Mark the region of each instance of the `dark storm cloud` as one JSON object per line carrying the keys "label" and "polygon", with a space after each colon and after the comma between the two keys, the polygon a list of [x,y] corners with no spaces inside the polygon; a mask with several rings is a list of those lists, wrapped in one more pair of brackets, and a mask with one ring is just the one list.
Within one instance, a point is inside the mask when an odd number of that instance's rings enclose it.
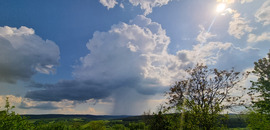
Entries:
{"label": "dark storm cloud", "polygon": [[41,90],[30,91],[27,93],[25,97],[28,98],[35,100],[42,101],[60,101],[64,99],[71,100],[83,101],[94,98],[95,99],[100,99],[105,98],[109,96],[111,90],[107,88],[109,87],[107,86],[103,86],[102,84],[98,84],[90,81],[67,80],[63,81],[62,81],[55,84],[35,84],[38,86],[32,86],[34,85],[33,83],[31,87],[41,88],[40,87],[39,85],[42,85],[42,88],[46,88]]}
{"label": "dark storm cloud", "polygon": [[55,84],[46,84],[32,83],[29,87],[39,88],[42,90],[36,90],[27,92],[25,96],[25,98],[29,98],[33,100],[40,101],[59,101],[67,99],[67,100],[84,101],[91,99],[105,99],[108,97],[118,89],[125,88],[133,89],[139,93],[145,95],[152,95],[157,93],[161,93],[165,91],[166,90],[161,88],[163,87],[139,87],[141,86],[137,83],[142,83],[136,78],[132,79],[128,79],[123,77],[122,81],[112,82],[108,82],[104,81],[103,83],[87,80],[66,80],[59,82]]}

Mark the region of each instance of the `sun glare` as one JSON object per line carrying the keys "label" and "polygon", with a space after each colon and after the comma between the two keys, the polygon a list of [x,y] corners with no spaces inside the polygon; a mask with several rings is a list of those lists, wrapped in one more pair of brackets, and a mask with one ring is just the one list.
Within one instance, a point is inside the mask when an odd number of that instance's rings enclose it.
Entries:
{"label": "sun glare", "polygon": [[221,3],[217,5],[216,12],[219,13],[225,10],[226,6],[226,4],[225,3]]}

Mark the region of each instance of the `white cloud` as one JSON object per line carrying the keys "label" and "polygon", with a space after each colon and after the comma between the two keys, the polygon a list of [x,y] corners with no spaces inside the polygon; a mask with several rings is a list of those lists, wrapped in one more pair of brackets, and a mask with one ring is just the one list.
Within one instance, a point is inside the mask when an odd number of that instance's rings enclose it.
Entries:
{"label": "white cloud", "polygon": [[122,3],[121,2],[119,6],[122,8],[124,8],[124,4]]}
{"label": "white cloud", "polygon": [[[82,58],[81,59],[82,65],[76,68],[74,74],[76,78],[83,79],[93,79],[96,81],[109,81],[116,82],[121,81],[123,77],[132,79],[136,78],[143,79],[149,76],[147,73],[152,69],[160,68],[160,64],[167,61],[163,60],[160,62],[159,58],[164,58],[168,56],[167,51],[167,47],[170,41],[169,37],[166,36],[166,32],[162,29],[160,25],[143,16],[138,16],[133,20],[132,20],[130,25],[125,23],[121,23],[113,26],[109,32],[95,32],[93,38],[87,43],[87,47],[92,53]],[[155,61],[155,64],[151,63]]]}
{"label": "white cloud", "polygon": [[251,27],[247,24],[249,23],[245,18],[241,17],[240,18],[240,13],[234,12],[233,14],[233,18],[232,16],[233,20],[229,23],[229,26],[228,33],[233,36],[237,38],[237,39],[241,39],[242,36],[247,33],[251,32],[254,28]]}
{"label": "white cloud", "polygon": [[[89,106],[93,101],[92,100],[88,100],[84,102],[77,102],[69,100],[64,100],[56,102],[54,101],[36,101],[26,98],[16,96],[12,95],[0,95],[0,105],[1,103],[0,110],[6,109],[4,107],[6,102],[6,98],[7,96],[9,98],[9,102],[11,106],[15,106],[14,110],[16,113],[25,114],[35,114],[48,113],[53,114],[51,113],[64,114],[92,114],[96,115],[105,114],[109,114],[98,111],[96,111],[94,107],[96,107],[95,105]],[[105,104],[108,108],[109,106],[108,104]],[[103,105],[102,103],[103,106],[104,108],[104,103]],[[98,109],[100,107],[99,105]]]}
{"label": "white cloud", "polygon": [[206,40],[213,37],[216,35],[211,34],[211,33],[206,31],[204,27],[201,25],[199,25],[199,26],[201,30],[199,34],[196,39],[200,44],[206,43],[208,41]]}
{"label": "white cloud", "polygon": [[164,5],[167,5],[170,0],[129,0],[129,1],[133,6],[137,6],[140,5],[140,8],[144,10],[145,10],[144,15],[148,15],[148,14],[152,13],[152,9],[155,7],[160,7]]}
{"label": "white cloud", "polygon": [[266,32],[262,33],[263,34],[256,36],[258,35],[253,34],[249,34],[248,37],[248,38],[247,42],[251,43],[255,42],[270,41],[270,32]]}
{"label": "white cloud", "polygon": [[95,115],[104,115],[104,113],[100,112],[98,112],[94,109],[96,108],[90,107],[89,107],[85,110],[79,110],[72,108],[64,108],[57,110],[57,113],[66,114],[85,114],[90,115],[88,114]]}
{"label": "white cloud", "polygon": [[255,14],[256,19],[258,22],[262,22],[264,26],[265,25],[266,25],[270,24],[270,0],[266,0],[268,1],[265,1],[261,7],[259,8]]}
{"label": "white cloud", "polygon": [[217,2],[224,2],[230,4],[237,2],[241,2],[241,4],[253,2],[253,0],[217,0]]}
{"label": "white cloud", "polygon": [[236,47],[231,43],[214,42],[210,42],[203,45],[203,46],[199,44],[194,46],[192,50],[182,50],[177,52],[178,57],[184,62],[191,64],[193,64],[197,62],[206,64],[206,65],[220,69],[231,69],[233,66],[237,71],[241,71],[246,68],[249,67],[253,66],[253,62],[259,58],[258,53],[259,50],[251,47],[243,48]]}
{"label": "white cloud", "polygon": [[[140,6],[141,9],[146,11],[144,13],[145,16],[151,13],[152,13],[152,9],[155,7],[160,7],[164,5],[167,5],[169,1],[172,1],[170,0],[129,0],[130,3],[134,6]],[[117,4],[119,3],[115,0],[99,0],[102,5],[106,7],[108,8],[106,9],[114,8],[116,4]],[[124,8],[124,4],[122,3],[121,2],[119,6],[122,8]]]}
{"label": "white cloud", "polygon": [[10,36],[14,35],[16,36],[29,35],[33,35],[35,33],[33,29],[25,27],[25,26],[20,27],[19,29],[15,28],[10,28],[12,27],[4,26],[6,27],[1,27],[0,30],[0,35],[4,37],[6,36]]}
{"label": "white cloud", "polygon": [[[243,103],[244,106],[241,106],[244,108],[238,108],[239,106],[234,108],[235,112],[238,113],[243,112],[243,110],[247,109],[243,107],[246,106],[248,107],[253,104],[252,103],[251,95],[247,94],[251,91],[249,89],[252,85],[251,81],[256,81],[258,78],[258,76],[257,76],[252,73],[250,73],[247,78],[243,80],[236,85],[238,86],[230,90],[230,94],[232,95],[236,95],[241,96],[241,99],[235,102],[235,104],[238,104]],[[253,67],[249,67],[251,68],[247,68],[243,71],[246,72],[251,72],[253,71]],[[256,94],[252,96],[253,98],[257,99],[259,98],[255,96],[259,94],[258,93],[254,93]],[[225,103],[227,103],[226,101]]]}
{"label": "white cloud", "polygon": [[6,102],[6,97],[10,98],[9,99],[9,102],[11,106],[16,105],[22,102],[23,98],[22,97],[18,97],[13,95],[0,95],[0,102],[1,106],[0,107],[3,108]]}
{"label": "white cloud", "polygon": [[119,3],[115,0],[99,0],[99,1],[103,6],[107,7],[108,11],[110,8],[114,8],[115,5]]}
{"label": "white cloud", "polygon": [[257,48],[248,47],[244,48],[237,47],[235,46],[231,43],[230,44],[229,42],[230,46],[226,51],[220,51],[219,54],[220,54],[216,64],[217,68],[222,69],[230,69],[234,66],[235,70],[240,72],[254,65],[253,62],[260,58],[259,53],[260,50]]}
{"label": "white cloud", "polygon": [[37,72],[48,74],[54,72],[54,66],[58,65],[59,55],[60,54],[58,46],[54,42],[49,40],[45,40],[45,41],[35,34],[33,29],[29,28],[23,26],[19,28],[14,28],[6,26],[4,27],[0,27],[0,82],[5,82],[14,83],[18,80],[28,80]]}
{"label": "white cloud", "polygon": [[231,45],[230,43],[226,43],[224,44],[220,42],[210,42],[204,45],[203,46],[199,44],[194,46],[193,49],[194,50],[182,50],[177,52],[177,54],[180,60],[187,62],[190,62],[190,64],[203,63],[207,65],[212,65],[216,64],[218,59],[220,55],[220,51],[223,50],[227,50]]}
{"label": "white cloud", "polygon": [[0,102],[1,106],[0,107],[3,109],[6,102],[6,97],[8,97],[8,100],[11,106],[15,106],[15,111],[17,112],[21,112],[23,108],[24,109],[30,109],[30,108],[46,110],[46,109],[49,110],[57,109],[57,107],[53,105],[56,104],[60,104],[62,103],[50,102],[39,102],[33,101],[29,99],[25,98],[12,95],[0,95]]}
{"label": "white cloud", "polygon": [[241,4],[253,2],[253,0],[241,0]]}

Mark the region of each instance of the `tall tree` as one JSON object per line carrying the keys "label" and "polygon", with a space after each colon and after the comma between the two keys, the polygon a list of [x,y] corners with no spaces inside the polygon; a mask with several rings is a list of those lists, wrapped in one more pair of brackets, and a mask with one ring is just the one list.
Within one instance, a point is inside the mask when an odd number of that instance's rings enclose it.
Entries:
{"label": "tall tree", "polygon": [[[190,76],[186,79],[176,82],[174,86],[170,88],[170,92],[167,92],[168,98],[168,103],[171,108],[178,107],[181,113],[186,113],[181,117],[186,118],[183,126],[188,129],[212,129],[218,126],[218,122],[219,113],[226,108],[233,107],[231,106],[236,105],[236,101],[240,99],[244,95],[230,95],[230,91],[245,77],[248,75],[240,72],[235,72],[233,69],[229,71],[226,70],[208,69],[208,67],[201,64],[197,64],[194,68],[187,69],[187,72]],[[222,104],[225,101],[230,103]]]}
{"label": "tall tree", "polygon": [[253,100],[253,107],[254,107],[261,113],[266,114],[270,114],[270,51],[268,54],[268,57],[263,58],[258,60],[258,62],[254,62],[255,66],[254,67],[254,71],[252,71],[252,73],[259,77],[258,78],[257,81],[251,81],[252,83],[251,92],[255,92],[259,93],[259,100]]}

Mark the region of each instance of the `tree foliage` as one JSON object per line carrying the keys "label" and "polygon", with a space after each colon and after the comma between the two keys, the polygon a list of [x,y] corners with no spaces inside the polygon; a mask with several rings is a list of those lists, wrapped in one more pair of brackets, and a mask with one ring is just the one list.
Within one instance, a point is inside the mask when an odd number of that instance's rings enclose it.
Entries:
{"label": "tree foliage", "polygon": [[248,114],[248,127],[255,130],[266,130],[270,128],[270,121],[268,115],[256,112],[257,111],[250,111]]}
{"label": "tree foliage", "polygon": [[[266,114],[270,114],[270,52],[268,53],[268,57],[263,58],[258,60],[258,62],[254,62],[255,66],[254,67],[254,71],[252,71],[252,73],[259,77],[258,78],[257,81],[250,81],[252,82],[251,93],[253,92],[259,93],[259,96],[257,96],[261,99],[256,101],[254,99],[253,102],[253,107],[257,109],[260,112]],[[253,95],[255,93],[251,94]]]}
{"label": "tree foliage", "polygon": [[33,125],[28,122],[24,117],[22,117],[14,112],[14,111],[11,110],[16,107],[10,105],[8,98],[7,96],[6,100],[6,104],[4,108],[5,108],[4,110],[0,111],[0,129],[5,130],[13,130],[17,129],[24,130],[33,129]]}
{"label": "tree foliage", "polygon": [[[249,128],[254,129],[269,129],[270,125],[270,77],[270,51],[267,56],[269,56],[261,59],[260,59],[256,62],[254,62],[254,70],[251,72],[254,74],[258,77],[257,81],[251,81],[252,85],[250,89],[249,95],[251,96],[252,102],[253,103],[252,108],[248,114],[248,118]],[[256,98],[254,98],[254,95],[256,95]]]}
{"label": "tree foliage", "polygon": [[143,118],[144,116],[144,121],[148,127],[148,129],[153,130],[176,130],[180,128],[180,123],[179,125],[180,119],[180,114],[178,113],[173,113],[175,114],[170,113],[166,113],[167,109],[162,105],[161,104],[158,108],[158,111],[156,112],[151,113],[150,111],[144,113]]}
{"label": "tree foliage", "polygon": [[[190,129],[195,129],[199,128],[206,129],[212,129],[218,126],[218,117],[221,111],[225,109],[225,108],[229,108],[235,105],[237,100],[240,100],[243,95],[230,95],[231,90],[245,77],[247,76],[247,74],[236,72],[233,69],[229,71],[225,70],[220,71],[216,69],[208,69],[208,67],[201,64],[197,64],[194,68],[191,68],[186,71],[190,76],[186,79],[176,82],[174,86],[171,87],[169,92],[167,92],[168,98],[168,102],[169,108],[178,108],[180,113],[184,113],[187,115],[183,115],[182,118],[186,118],[185,121],[184,128]],[[226,104],[223,104],[224,101],[230,102]],[[184,119],[182,119],[183,124]]]}

